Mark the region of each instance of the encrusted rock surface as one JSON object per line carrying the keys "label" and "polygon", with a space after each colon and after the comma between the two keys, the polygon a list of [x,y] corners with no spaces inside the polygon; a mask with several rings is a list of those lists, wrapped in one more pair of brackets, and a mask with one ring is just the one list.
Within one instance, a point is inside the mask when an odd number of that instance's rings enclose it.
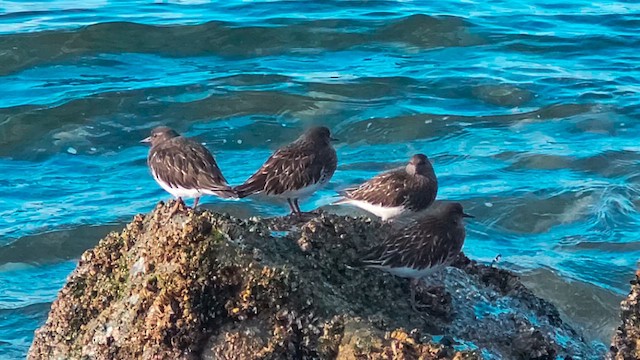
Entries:
{"label": "encrusted rock surface", "polygon": [[610,358],[617,360],[633,360],[640,359],[640,269],[635,274],[636,279],[631,282],[631,290],[627,298],[621,302],[621,317],[622,323],[617,329],[612,342]]}
{"label": "encrusted rock surface", "polygon": [[418,295],[421,302],[432,306],[424,315],[413,312],[408,302],[409,282],[375,270],[350,267],[361,251],[396,229],[364,218],[355,218],[319,213],[305,219],[296,218],[239,220],[215,213],[184,211],[168,219],[169,205],[160,204],[151,214],[137,216],[120,234],[110,233],[95,248],[84,253],[77,267],[53,304],[46,324],[38,330],[29,353],[31,359],[63,358],[68,359],[466,359],[495,358],[516,359],[601,358],[601,354],[562,321],[552,305],[536,297],[520,283],[516,276],[504,270],[478,264],[462,255],[454,268],[430,281]]}

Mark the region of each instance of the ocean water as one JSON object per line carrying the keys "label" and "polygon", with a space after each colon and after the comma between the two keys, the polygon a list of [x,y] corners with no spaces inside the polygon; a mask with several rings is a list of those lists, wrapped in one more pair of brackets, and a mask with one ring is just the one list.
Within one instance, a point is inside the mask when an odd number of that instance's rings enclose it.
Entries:
{"label": "ocean water", "polygon": [[[476,218],[469,222],[465,251],[471,258],[489,263],[500,253],[499,265],[519,272],[528,286],[560,307],[564,319],[582,329],[588,338],[606,343],[616,325],[618,304],[626,292],[640,254],[639,205],[640,177],[640,69],[640,3],[633,1],[532,0],[528,1],[227,1],[214,3],[202,0],[133,1],[95,0],[1,0],[0,5],[0,335],[0,358],[24,358],[35,329],[45,321],[48,309],[82,251],[138,213],[149,212],[158,201],[170,198],[154,182],[145,166],[147,148],[138,143],[155,125],[168,125],[205,143],[214,153],[228,181],[239,185],[278,147],[294,139],[309,124],[327,124],[338,139],[339,167],[329,186],[301,205],[345,214],[356,210],[330,206],[337,190],[362,181],[383,170],[402,165],[412,153],[424,152],[432,159],[441,186],[438,198],[461,201]],[[250,200],[227,202],[205,197],[203,206],[238,216],[287,214],[287,204]]]}

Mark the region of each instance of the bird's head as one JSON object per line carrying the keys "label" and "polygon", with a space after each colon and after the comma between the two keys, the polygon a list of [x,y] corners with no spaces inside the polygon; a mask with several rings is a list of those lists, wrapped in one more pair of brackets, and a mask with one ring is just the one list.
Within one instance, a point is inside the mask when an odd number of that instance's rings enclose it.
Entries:
{"label": "bird's head", "polygon": [[140,141],[142,143],[149,143],[153,146],[175,137],[179,136],[179,134],[171,128],[163,126],[161,126],[153,129],[150,136]]}
{"label": "bird's head", "polygon": [[318,127],[313,127],[306,131],[303,136],[304,140],[309,142],[319,144],[329,145],[331,141],[337,141],[337,139],[331,137],[331,133],[328,127],[320,126]]}
{"label": "bird's head", "polygon": [[412,156],[409,162],[406,167],[407,172],[412,175],[416,174],[423,175],[427,176],[433,173],[433,168],[427,156],[423,154],[417,154]]}
{"label": "bird's head", "polygon": [[457,223],[462,223],[463,218],[473,218],[475,217],[464,212],[463,207],[460,203],[457,202],[445,203],[440,210],[440,216],[448,220],[451,220]]}

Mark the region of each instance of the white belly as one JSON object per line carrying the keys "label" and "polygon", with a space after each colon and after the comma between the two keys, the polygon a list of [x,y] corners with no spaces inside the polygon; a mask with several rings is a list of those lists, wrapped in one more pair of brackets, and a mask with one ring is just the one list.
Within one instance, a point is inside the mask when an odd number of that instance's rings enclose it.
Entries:
{"label": "white belly", "polygon": [[393,275],[398,277],[420,279],[437,272],[445,268],[445,265],[439,265],[437,266],[420,269],[416,269],[408,267],[402,267],[394,268],[378,266],[370,266],[370,267],[379,269],[388,272]]}
{"label": "white belly", "polygon": [[202,190],[194,189],[187,189],[180,187],[171,187],[166,183],[155,176],[155,174],[152,174],[157,183],[166,191],[176,198],[193,198],[200,197],[205,194],[208,192]]}
{"label": "white belly", "polygon": [[286,191],[280,194],[274,195],[270,195],[277,198],[284,199],[303,199],[309,197],[318,190],[324,187],[325,183],[318,182],[318,183],[312,185],[298,190],[290,191]]}
{"label": "white belly", "polygon": [[402,214],[407,211],[404,206],[392,207],[384,207],[380,205],[375,205],[364,201],[356,200],[344,200],[343,204],[344,203],[353,205],[373,214],[381,218],[382,221],[387,221],[387,220],[398,216]]}

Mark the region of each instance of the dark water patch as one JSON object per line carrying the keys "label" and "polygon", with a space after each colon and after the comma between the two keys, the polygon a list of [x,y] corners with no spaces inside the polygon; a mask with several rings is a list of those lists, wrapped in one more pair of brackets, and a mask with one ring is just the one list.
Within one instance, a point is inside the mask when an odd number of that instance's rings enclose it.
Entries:
{"label": "dark water patch", "polygon": [[603,34],[581,36],[579,43],[572,37],[563,37],[551,35],[537,35],[521,34],[501,35],[493,36],[495,41],[503,43],[506,49],[522,53],[539,54],[554,54],[561,53],[565,56],[573,55],[572,56],[584,54],[585,49],[608,49],[609,51],[619,49],[623,51],[626,49],[636,47],[640,45],[640,41],[634,36],[614,36]]}
{"label": "dark water patch", "polygon": [[564,319],[582,330],[587,339],[600,341],[604,344],[608,344],[618,323],[618,308],[623,296],[580,281],[570,281],[554,272],[544,268],[540,268],[535,270],[522,273],[521,277],[524,284],[533,291],[536,295],[548,300],[558,307]]}
{"label": "dark water patch", "polygon": [[375,118],[348,124],[340,128],[339,135],[350,142],[365,142],[371,144],[411,141],[418,139],[425,139],[450,136],[464,130],[462,123],[467,123],[471,127],[485,128],[489,126],[500,126],[511,125],[516,122],[524,120],[539,121],[554,119],[561,119],[585,113],[592,109],[592,105],[586,104],[562,104],[542,108],[534,111],[503,115],[471,116],[449,115],[420,114],[388,118]]}
{"label": "dark water patch", "polygon": [[447,116],[423,114],[418,115],[400,116],[399,117],[370,119],[344,125],[339,130],[337,135],[345,141],[351,143],[384,144],[396,142],[403,142],[418,139],[425,139],[443,136],[461,129],[457,122],[461,117],[455,116]]}
{"label": "dark water patch", "polygon": [[540,170],[553,170],[570,169],[577,171],[594,174],[609,178],[628,177],[634,164],[640,162],[640,153],[634,151],[624,150],[609,150],[595,155],[576,159],[574,156],[567,156],[547,154],[510,152],[506,152],[496,155],[496,158],[513,163],[505,170],[525,170],[529,169]]}
{"label": "dark water patch", "polygon": [[[267,91],[271,87],[279,87],[279,83],[287,81],[288,77],[277,75],[246,74],[212,79],[210,84],[199,84],[106,92],[70,101],[57,106],[20,106],[0,109],[0,156],[10,156],[29,160],[40,159],[54,153],[64,152],[70,149],[72,153],[99,154],[120,146],[132,144],[122,142],[123,136],[110,136],[124,131],[129,133],[149,124],[164,124],[181,129],[184,123],[217,121],[234,115],[240,122],[230,121],[229,125],[250,123],[243,120],[242,116],[250,116],[258,120],[261,115],[273,116],[291,121],[308,120],[329,124],[338,124],[343,118],[354,116],[365,105],[355,102],[356,96],[369,97],[366,107],[387,105],[413,91],[417,82],[403,77],[393,78],[366,78],[341,84],[297,83],[310,92],[305,95],[281,91]],[[462,121],[474,124],[509,123],[525,119],[541,119],[572,116],[589,110],[589,104],[563,104],[515,114],[476,117],[427,115],[400,117],[393,123],[410,125],[415,124],[421,131],[400,137],[400,140],[421,138],[450,132],[456,128],[446,128],[438,125],[439,120],[446,119],[448,124]],[[225,87],[250,87],[260,85],[268,87],[261,90],[224,90]],[[201,95],[205,98],[184,102],[182,98]],[[232,149],[238,147],[229,142],[226,146]],[[385,128],[393,137],[396,132]],[[378,120],[372,119],[369,123],[378,124]]]}
{"label": "dark water patch", "polygon": [[[637,14],[628,15],[626,14],[619,14],[604,13],[600,14],[570,14],[572,15],[559,14],[555,15],[551,21],[564,21],[564,25],[568,27],[570,26],[576,28],[578,24],[594,27],[602,28],[607,30],[611,33],[622,34],[630,36],[634,36],[633,29],[640,26],[640,20]],[[563,28],[558,23],[557,28]]]}
{"label": "dark water patch", "polygon": [[39,303],[15,309],[0,309],[0,352],[3,358],[24,358],[27,351],[31,343],[34,329],[42,325],[46,320],[50,307],[51,303]]}
{"label": "dark water patch", "polygon": [[202,133],[200,137],[209,139],[209,142],[218,149],[225,150],[236,150],[257,147],[270,149],[262,154],[255,152],[254,157],[263,156],[265,161],[270,154],[270,152],[290,142],[301,134],[305,126],[310,126],[312,123],[294,124],[289,125],[268,119],[261,119],[258,117],[253,116],[251,117],[240,117],[228,120],[228,124],[232,124],[233,128],[225,131],[215,130],[208,130]]}
{"label": "dark water patch", "polygon": [[593,104],[553,104],[555,105],[546,106],[537,111],[532,115],[536,116],[532,118],[543,119],[552,119],[554,118],[559,119],[566,118],[582,114],[587,113],[593,110],[594,106]]}
{"label": "dark water patch", "polygon": [[[88,123],[90,117],[112,116],[116,113],[115,109],[118,105],[111,102],[104,96],[91,99],[81,99],[69,102],[61,106],[49,108],[33,106],[26,112],[21,109],[3,109],[0,117],[2,124],[0,128],[1,141],[0,150],[0,156],[12,156],[16,158],[27,159],[41,156],[41,152],[58,152],[64,148],[50,146],[55,143],[53,138],[60,130],[70,126],[76,126]],[[28,155],[23,153],[25,147],[30,150]],[[63,142],[63,146],[67,146],[69,142]],[[86,141],[87,135],[82,141]]]}
{"label": "dark water patch", "polygon": [[[286,113],[307,111],[316,107],[312,98],[280,92],[264,92],[256,91],[236,92],[226,96],[214,96],[187,103],[174,103],[170,105],[157,97],[168,97],[166,89],[159,94],[152,90],[135,90],[124,92],[113,92],[71,101],[56,107],[40,107],[36,106],[24,107],[0,109],[0,156],[11,156],[18,159],[29,160],[40,159],[44,156],[65,151],[69,148],[90,150],[94,147],[98,153],[116,149],[124,145],[130,146],[135,144],[154,126],[162,124],[183,130],[185,122],[220,120],[232,115],[237,116],[252,114],[282,115]],[[135,137],[122,136],[122,133],[130,134],[133,130],[140,134]]]}
{"label": "dark water patch", "polygon": [[593,190],[576,192],[566,190],[559,194],[555,194],[545,191],[529,192],[525,190],[519,196],[511,198],[495,198],[491,200],[491,207],[482,207],[477,210],[479,219],[494,219],[493,225],[508,231],[520,234],[540,234],[548,232],[555,226],[577,222],[590,215],[589,208],[595,201]]}
{"label": "dark water patch", "polygon": [[516,107],[521,106],[533,99],[534,94],[525,89],[510,85],[481,85],[472,89],[472,93],[480,99],[494,105],[509,107]]}
{"label": "dark water patch", "polygon": [[496,158],[507,161],[512,161],[512,165],[505,170],[521,170],[525,169],[546,170],[559,170],[571,167],[575,160],[570,157],[558,155],[514,152],[503,152],[495,156]]}
{"label": "dark water patch", "polygon": [[279,84],[291,82],[294,80],[290,77],[281,75],[273,74],[239,74],[230,76],[215,79],[216,84],[238,87],[269,85]]}
{"label": "dark water patch", "polygon": [[599,117],[595,118],[591,118],[582,120],[576,122],[575,127],[569,131],[580,133],[585,133],[600,134],[609,136],[613,136],[617,135],[617,130],[618,124],[616,124],[615,120],[608,118]]}
{"label": "dark water patch", "polygon": [[[344,80],[340,79],[332,83],[313,82],[300,84],[310,91],[316,91],[339,96],[341,101],[348,102],[360,99],[366,99],[368,104],[377,105],[376,101],[386,100],[391,101],[403,100],[410,97],[428,102],[455,99],[466,100],[477,99],[486,104],[510,108],[528,105],[536,96],[531,90],[511,84],[485,80],[480,80],[461,76],[461,77],[446,76],[442,77],[422,79],[418,77],[402,76],[391,76],[389,77],[364,77],[352,80]],[[363,58],[360,64],[366,66],[367,58]]]}
{"label": "dark water patch", "polygon": [[560,243],[558,249],[562,251],[579,251],[588,250],[612,252],[624,253],[635,252],[640,252],[640,242],[636,241],[615,243],[617,242],[591,241],[579,241],[572,244],[564,244]]}
{"label": "dark water patch", "polygon": [[373,101],[386,98],[391,98],[403,95],[410,91],[410,87],[419,83],[417,80],[407,77],[387,77],[373,78],[368,77],[361,78],[356,81],[351,81],[339,83],[324,83],[314,82],[305,84],[307,89],[310,91],[325,93],[337,96],[342,97],[344,101],[350,101],[365,100],[369,104]]}
{"label": "dark water patch", "polygon": [[231,93],[227,96],[213,96],[200,100],[188,103],[176,104],[170,107],[164,115],[170,118],[184,117],[186,115],[193,119],[222,118],[232,115],[239,116],[254,114],[269,115],[281,115],[288,112],[299,112],[315,108],[315,103],[311,97],[282,92],[271,91],[267,92],[263,91],[243,91]]}
{"label": "dark water patch", "polygon": [[460,17],[448,16],[435,17],[421,14],[416,14],[402,19],[380,30],[378,34],[377,39],[381,41],[394,42],[400,42],[424,48],[439,47],[467,46],[478,45],[483,43],[482,39],[478,36],[470,33],[467,21]]}
{"label": "dark water patch", "polygon": [[81,227],[65,230],[60,230],[28,236],[17,239],[6,245],[0,247],[0,265],[7,263],[44,263],[68,260],[77,258],[87,249],[96,245],[98,241],[111,231],[117,231],[121,229],[123,225],[119,224],[117,225],[89,226]]}
{"label": "dark water patch", "polygon": [[56,17],[61,15],[73,13],[74,14],[81,14],[86,15],[94,12],[87,9],[78,8],[76,9],[52,10],[21,11],[9,12],[4,13],[0,13],[0,21],[14,21],[18,18],[25,18],[25,19],[37,17],[49,16]]}
{"label": "dark water patch", "polygon": [[[73,153],[98,154],[132,143],[121,141],[129,137],[117,135],[123,132],[140,131],[142,136],[149,123],[164,124],[182,130],[185,122],[217,121],[233,116],[240,120],[239,124],[248,123],[241,120],[243,115],[255,117],[261,115],[289,118],[296,121],[301,118],[332,125],[322,113],[330,108],[328,104],[335,103],[344,107],[343,103],[314,92],[306,96],[278,91],[238,91],[207,96],[203,99],[187,102],[173,102],[175,97],[189,93],[201,93],[209,87],[197,86],[175,86],[158,88],[108,92],[67,102],[58,106],[22,106],[0,109],[0,156],[12,156],[16,158],[29,160],[40,159],[44,156],[69,150]],[[421,128],[427,130],[416,133],[412,129],[409,133],[412,138],[424,138],[431,134],[446,133],[452,130],[438,125],[439,121],[446,118],[448,124],[465,120],[473,122],[478,120],[471,117],[426,115],[399,118],[394,123],[409,126],[414,123],[422,123]],[[235,76],[217,79],[218,84],[269,84],[281,77],[253,76]],[[546,110],[542,109],[536,112],[494,117],[481,117],[481,121],[505,121],[537,116],[542,118]],[[230,149],[245,148],[249,145],[258,145],[263,139],[250,136],[258,132],[252,131],[244,135],[242,141],[250,141],[243,146],[237,146],[230,140],[225,146]],[[348,85],[334,85],[312,84],[308,88],[340,93]],[[374,83],[368,83],[362,87],[376,90],[380,95],[384,95]],[[274,132],[274,138],[292,134],[285,132]],[[399,93],[390,86],[387,90]],[[391,78],[382,82],[394,82]],[[234,126],[233,120],[228,125]],[[391,131],[392,138],[396,135]],[[562,107],[555,109],[561,111]]]}
{"label": "dark water patch", "polygon": [[[586,257],[586,252],[582,253],[584,257],[578,256],[568,256],[556,265],[571,272],[579,275],[580,280],[591,284],[599,288],[606,289],[616,293],[621,296],[628,294],[628,284],[633,278],[634,269],[636,268],[636,262],[628,259],[620,259],[618,253],[605,253],[604,256],[596,258],[592,257]],[[567,274],[568,279],[578,278]],[[587,259],[591,261],[584,261]]]}
{"label": "dark water patch", "polygon": [[[466,76],[433,76],[426,79],[408,77],[367,78],[359,79],[358,83],[370,87],[389,87],[393,89],[402,89],[404,97],[413,94],[427,95],[435,98],[454,99],[478,99],[484,103],[504,107],[519,107],[527,104],[536,97],[533,91],[524,87],[528,84],[517,85],[506,83],[500,83],[493,80],[470,78]],[[341,84],[346,87],[352,84]]]}
{"label": "dark water patch", "polygon": [[[389,25],[375,21],[329,20],[303,22],[286,26],[236,26],[232,23],[213,21],[204,24],[184,26],[157,26],[126,22],[99,23],[74,30],[5,35],[0,35],[0,42],[5,43],[5,51],[0,54],[0,75],[6,75],[25,68],[87,55],[105,53],[151,53],[174,57],[217,55],[228,57],[256,57],[285,54],[302,50],[336,51],[379,42],[397,42],[425,48],[474,45],[480,42],[468,33],[467,25],[459,17],[432,17],[424,15],[414,15],[396,21]],[[361,29],[364,25],[367,31],[353,31],[353,26]]]}

